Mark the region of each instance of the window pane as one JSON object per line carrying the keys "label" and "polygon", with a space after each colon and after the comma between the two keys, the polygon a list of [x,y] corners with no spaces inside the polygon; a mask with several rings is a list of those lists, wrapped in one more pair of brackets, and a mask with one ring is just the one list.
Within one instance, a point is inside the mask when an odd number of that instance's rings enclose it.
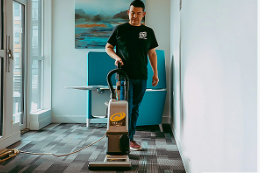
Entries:
{"label": "window pane", "polygon": [[38,39],[39,37],[38,32],[39,34],[38,27],[39,26],[33,26],[32,31],[32,55],[35,56],[39,56],[38,47],[39,49],[39,39]]}
{"label": "window pane", "polygon": [[24,60],[24,43],[25,35],[23,31],[26,31],[24,30],[25,18],[24,20],[25,14],[25,9],[24,5],[14,1],[13,4],[13,13],[17,15],[13,18],[14,46],[14,58],[13,73],[13,123],[18,123],[19,121],[22,125],[23,123],[24,103],[24,80],[23,69],[22,64]]}
{"label": "window pane", "polygon": [[16,73],[20,73],[21,71],[21,64],[20,66],[21,61],[20,57],[20,53],[16,52],[15,51],[14,56],[15,65],[14,68],[15,69],[14,72]]}
{"label": "window pane", "polygon": [[19,24],[15,24],[14,27],[14,40],[15,44],[19,44],[20,43],[20,39],[21,29]]}
{"label": "window pane", "polygon": [[43,61],[37,59],[42,56],[42,6],[42,0],[32,0],[32,8],[31,15],[32,13],[31,34],[31,44],[30,49],[31,47],[32,63],[32,84],[31,82],[32,88],[31,87],[32,92],[31,107],[31,112],[35,112],[40,109],[42,109],[41,104],[41,99],[42,75],[41,73],[42,69]]}
{"label": "window pane", "polygon": [[15,3],[14,6],[14,16],[20,16],[20,7],[18,3]]}
{"label": "window pane", "polygon": [[38,8],[39,4],[38,0],[33,0],[32,3],[32,20],[38,20]]}
{"label": "window pane", "polygon": [[41,76],[41,62],[43,61],[37,60],[33,60],[32,67],[32,93],[31,108],[31,112],[35,112],[40,109],[41,109],[41,90],[40,88],[41,84],[39,84]]}
{"label": "window pane", "polygon": [[32,3],[32,28],[31,26],[32,32],[32,55],[35,56],[42,56],[42,47],[41,43],[42,39],[42,30],[41,32],[42,26],[42,9],[41,11],[42,4],[42,0],[33,0]]}

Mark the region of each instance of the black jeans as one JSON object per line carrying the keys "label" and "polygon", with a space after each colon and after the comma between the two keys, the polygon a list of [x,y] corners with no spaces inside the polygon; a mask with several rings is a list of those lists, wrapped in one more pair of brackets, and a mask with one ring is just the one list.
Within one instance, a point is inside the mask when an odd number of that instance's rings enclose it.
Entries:
{"label": "black jeans", "polygon": [[[129,119],[128,120],[129,130],[129,135],[130,141],[133,141],[133,137],[135,133],[137,120],[139,116],[139,108],[144,95],[147,87],[147,80],[131,79],[129,79],[129,84],[128,103],[129,107],[128,114]],[[123,100],[124,98],[124,85],[123,87],[124,81],[121,81],[121,85],[120,90],[121,90],[120,95],[120,99]]]}

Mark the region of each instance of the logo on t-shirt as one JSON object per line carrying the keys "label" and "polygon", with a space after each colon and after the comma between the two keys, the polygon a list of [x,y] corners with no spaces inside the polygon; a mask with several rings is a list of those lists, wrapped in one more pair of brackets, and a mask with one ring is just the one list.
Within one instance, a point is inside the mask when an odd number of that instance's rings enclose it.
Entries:
{"label": "logo on t-shirt", "polygon": [[146,38],[147,36],[147,32],[140,32],[139,35],[139,39],[148,39]]}

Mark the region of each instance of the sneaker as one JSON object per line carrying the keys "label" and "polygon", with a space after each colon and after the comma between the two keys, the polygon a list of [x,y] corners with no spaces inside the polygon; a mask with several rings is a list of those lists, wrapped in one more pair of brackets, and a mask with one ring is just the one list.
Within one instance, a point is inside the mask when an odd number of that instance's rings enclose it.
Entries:
{"label": "sneaker", "polygon": [[130,141],[130,150],[140,150],[143,148],[141,146],[136,143],[136,141]]}

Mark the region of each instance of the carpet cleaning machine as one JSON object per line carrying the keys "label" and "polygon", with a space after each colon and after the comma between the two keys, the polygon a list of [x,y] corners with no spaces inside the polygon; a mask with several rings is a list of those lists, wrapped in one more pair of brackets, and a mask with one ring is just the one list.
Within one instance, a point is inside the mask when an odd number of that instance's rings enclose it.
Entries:
{"label": "carpet cleaning machine", "polygon": [[[131,168],[131,163],[128,155],[130,151],[129,145],[128,126],[128,98],[129,80],[127,75],[121,68],[118,62],[118,68],[113,70],[108,73],[107,78],[107,82],[111,93],[110,100],[108,106],[108,110],[107,129],[106,133],[107,139],[107,154],[103,162],[90,162],[88,166],[90,170],[111,169],[126,169],[126,170]],[[125,80],[124,85],[124,96],[125,100],[120,100],[120,88],[122,77]],[[117,85],[116,92],[113,86],[111,80],[112,75],[117,73]]]}

